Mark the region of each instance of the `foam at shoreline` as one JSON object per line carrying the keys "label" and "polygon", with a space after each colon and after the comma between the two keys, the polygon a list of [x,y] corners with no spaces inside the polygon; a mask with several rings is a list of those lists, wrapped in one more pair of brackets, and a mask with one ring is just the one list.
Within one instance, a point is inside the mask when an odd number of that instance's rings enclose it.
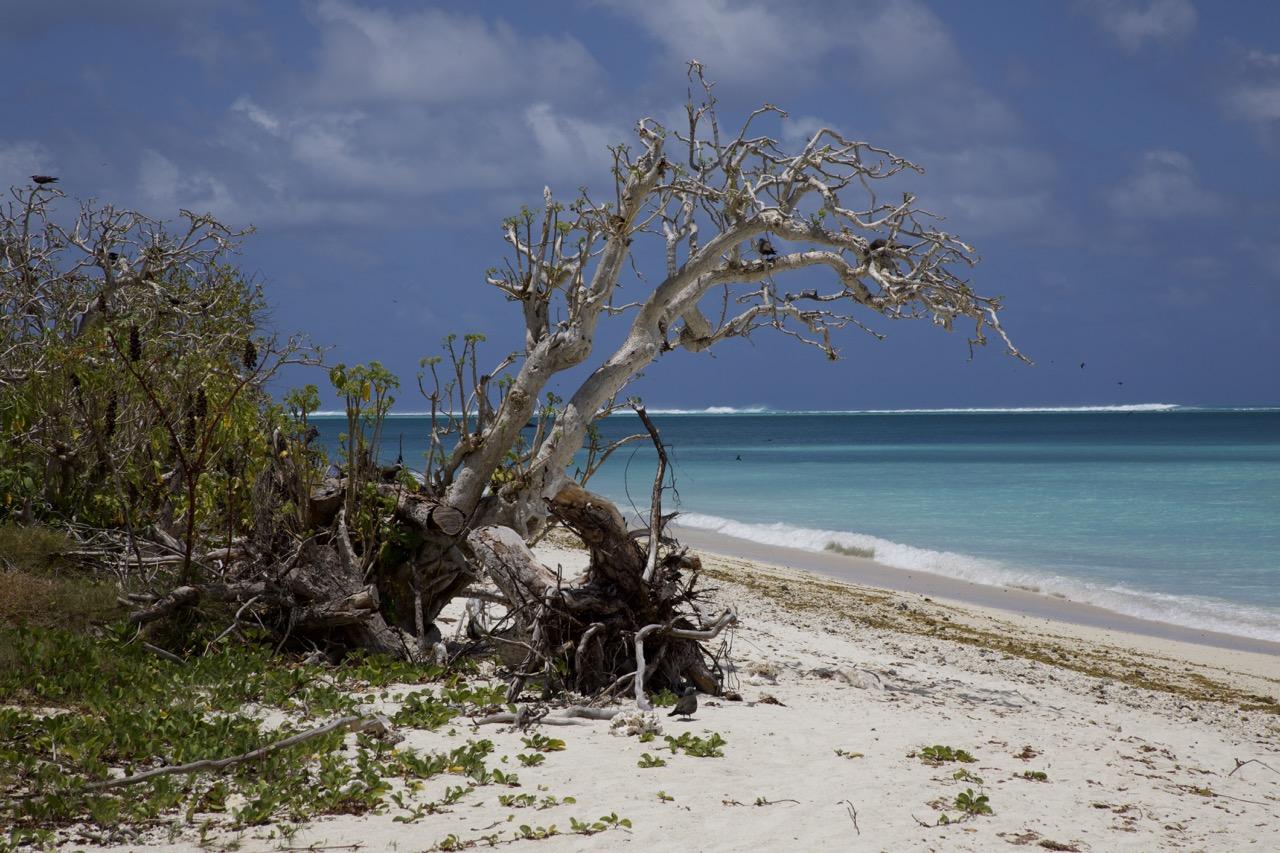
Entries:
{"label": "foam at shoreline", "polygon": [[1265,641],[1280,642],[1280,612],[1197,596],[1186,596],[1136,590],[1118,585],[1105,585],[1040,571],[1013,568],[1001,562],[958,553],[925,549],[859,533],[799,527],[783,523],[749,524],[716,516],[690,512],[681,514],[676,524],[739,540],[818,553],[826,552],[871,559],[889,568],[923,572],[992,587],[1007,587],[1060,597],[1072,601],[1092,605],[1126,616]]}

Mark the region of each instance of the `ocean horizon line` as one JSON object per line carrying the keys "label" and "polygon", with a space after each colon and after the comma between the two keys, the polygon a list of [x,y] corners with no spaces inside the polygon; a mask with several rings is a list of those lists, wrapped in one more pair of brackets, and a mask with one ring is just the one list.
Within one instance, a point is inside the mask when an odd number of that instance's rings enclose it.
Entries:
{"label": "ocean horizon line", "polygon": [[[855,409],[775,409],[764,406],[710,406],[702,408],[674,408],[656,407],[646,409],[650,415],[673,416],[786,415],[879,415],[1016,414],[1074,414],[1205,412],[1269,412],[1280,411],[1280,406],[1205,406],[1174,403],[1129,403],[1125,404],[1100,404],[1069,406],[964,407]],[[388,412],[388,418],[431,417],[429,411]],[[346,412],[339,410],[322,410],[311,413],[310,417],[329,418],[346,417]],[[618,411],[614,416],[625,416],[627,411]],[[474,417],[474,411],[467,416]]]}

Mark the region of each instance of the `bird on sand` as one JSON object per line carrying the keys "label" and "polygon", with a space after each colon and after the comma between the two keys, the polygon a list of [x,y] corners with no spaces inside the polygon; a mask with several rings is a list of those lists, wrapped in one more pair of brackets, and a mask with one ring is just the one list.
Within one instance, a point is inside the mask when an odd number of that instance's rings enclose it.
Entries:
{"label": "bird on sand", "polygon": [[761,236],[757,241],[756,246],[758,252],[763,260],[767,263],[771,263],[776,260],[777,254],[776,250],[770,240],[766,237]]}
{"label": "bird on sand", "polygon": [[697,710],[697,704],[696,687],[692,685],[686,687],[673,709],[667,716],[681,716],[687,719]]}
{"label": "bird on sand", "polygon": [[58,182],[59,178],[54,176],[42,175],[32,175],[31,180],[38,185],[44,185]]}

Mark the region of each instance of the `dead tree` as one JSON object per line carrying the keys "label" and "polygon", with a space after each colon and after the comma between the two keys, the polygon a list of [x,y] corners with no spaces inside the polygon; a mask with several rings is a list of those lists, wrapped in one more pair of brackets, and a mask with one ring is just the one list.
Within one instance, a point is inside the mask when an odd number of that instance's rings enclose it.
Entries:
{"label": "dead tree", "polygon": [[[424,653],[430,625],[448,602],[481,580],[495,584],[508,605],[516,661],[513,685],[540,672],[587,691],[624,687],[637,657],[646,661],[640,680],[661,688],[689,680],[714,693],[717,673],[697,641],[727,624],[725,618],[705,622],[695,611],[697,560],[661,540],[661,517],[633,534],[614,505],[576,485],[567,469],[598,418],[610,411],[631,380],[657,359],[681,351],[702,352],[724,340],[766,330],[789,336],[835,360],[839,354],[831,333],[853,326],[881,338],[855,316],[927,320],[949,331],[958,320],[971,323],[970,347],[996,334],[1010,355],[1023,358],[999,325],[1000,300],[976,294],[965,277],[978,257],[909,194],[889,192],[895,177],[921,168],[884,148],[821,127],[795,150],[760,128],[787,118],[783,110],[764,104],[732,132],[721,129],[713,88],[697,62],[690,64],[691,94],[683,127],[669,129],[651,117],[636,122],[636,143],[613,148],[613,190],[605,200],[586,191],[565,205],[546,188],[541,211],[526,210],[502,223],[511,256],[486,281],[520,306],[525,324],[524,344],[493,371],[480,375],[475,337],[448,342],[450,361],[426,360],[420,386],[433,414],[428,465],[422,487],[382,486],[395,522],[416,533],[418,546],[395,565],[364,570],[340,521],[341,495],[361,486],[336,478],[315,493],[308,515],[327,535],[329,584],[295,583],[292,607],[329,608],[343,619],[378,616]],[[577,532],[590,550],[590,566],[581,578],[562,578],[537,562],[524,544],[553,518]],[[563,372],[593,362],[588,376],[563,402],[546,394]],[[803,269],[825,271],[828,287],[788,291],[782,282]],[[595,347],[603,322],[626,323],[622,344],[603,354]],[[648,274],[619,294],[624,276],[645,266],[651,253],[664,259]],[[370,642],[385,649],[381,627]]]}
{"label": "dead tree", "polygon": [[[459,571],[452,583],[437,583],[446,597],[467,584],[476,568],[493,579],[514,603],[528,635],[545,630],[552,576],[515,545],[555,516],[577,531],[592,549],[591,568],[582,580],[555,579],[556,601],[590,601],[592,615],[626,611],[631,626],[642,625],[656,591],[670,587],[670,576],[647,568],[651,555],[626,538],[616,508],[574,486],[567,469],[591,428],[638,373],[662,356],[681,350],[701,352],[724,340],[768,328],[838,358],[832,332],[851,326],[871,332],[853,313],[858,309],[890,319],[925,318],[949,331],[958,319],[972,323],[971,345],[984,345],[993,331],[1013,357],[1023,358],[999,325],[1000,300],[975,294],[963,275],[978,261],[971,246],[939,228],[939,218],[918,206],[910,193],[891,198],[878,187],[902,173],[923,170],[890,151],[822,127],[796,152],[755,127],[786,113],[770,104],[758,109],[732,134],[721,130],[712,85],[695,62],[689,75],[699,95],[687,104],[687,126],[672,130],[647,117],[636,124],[637,146],[614,148],[614,193],[606,202],[585,192],[566,206],[545,191],[542,211],[525,210],[502,226],[513,255],[503,268],[489,271],[488,282],[521,306],[525,322],[524,351],[492,403],[490,376],[472,383],[469,397],[462,369],[449,386],[466,411],[471,400],[480,416],[469,424],[444,416],[441,431],[458,435],[451,454],[440,452],[429,486],[435,495],[470,519],[473,562],[464,569],[438,563],[432,573]],[[538,419],[534,440],[522,446],[521,431],[540,411],[542,395],[556,376],[595,357],[596,367],[550,419]],[[656,240],[666,258],[661,274],[621,301],[617,290],[627,269],[644,260],[638,248]],[[832,287],[791,292],[779,285],[789,273],[812,268],[829,271]],[[594,345],[601,322],[629,318],[626,337],[618,348],[601,356]],[[593,644],[601,635],[598,617],[571,630],[563,642]],[[436,613],[445,600],[423,601],[424,612]],[[521,452],[513,465],[503,459],[517,445]]]}

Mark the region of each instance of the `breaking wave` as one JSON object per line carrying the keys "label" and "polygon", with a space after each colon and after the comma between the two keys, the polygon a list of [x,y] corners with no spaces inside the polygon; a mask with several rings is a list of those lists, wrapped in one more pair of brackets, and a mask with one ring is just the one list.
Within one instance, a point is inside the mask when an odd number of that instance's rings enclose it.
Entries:
{"label": "breaking wave", "polygon": [[720,406],[713,406],[701,409],[657,408],[647,410],[648,414],[661,415],[716,415],[777,413],[763,406],[744,407]]}
{"label": "breaking wave", "polygon": [[829,552],[872,559],[888,567],[923,572],[995,587],[1011,587],[1093,605],[1121,614],[1191,628],[1280,643],[1280,614],[1274,610],[1237,604],[1199,596],[1177,595],[1131,589],[1121,585],[1102,584],[1043,571],[1014,568],[1002,562],[964,554],[920,548],[866,534],[799,527],[783,523],[750,524],[716,516],[690,512],[680,514],[677,524],[742,540],[815,552]]}
{"label": "breaking wave", "polygon": [[1063,413],[1148,412],[1168,412],[1182,409],[1182,405],[1170,403],[1137,403],[1132,404],[1071,406],[1015,407],[1000,408],[992,407],[917,409],[898,409],[866,410],[859,413],[872,414],[956,414]]}

